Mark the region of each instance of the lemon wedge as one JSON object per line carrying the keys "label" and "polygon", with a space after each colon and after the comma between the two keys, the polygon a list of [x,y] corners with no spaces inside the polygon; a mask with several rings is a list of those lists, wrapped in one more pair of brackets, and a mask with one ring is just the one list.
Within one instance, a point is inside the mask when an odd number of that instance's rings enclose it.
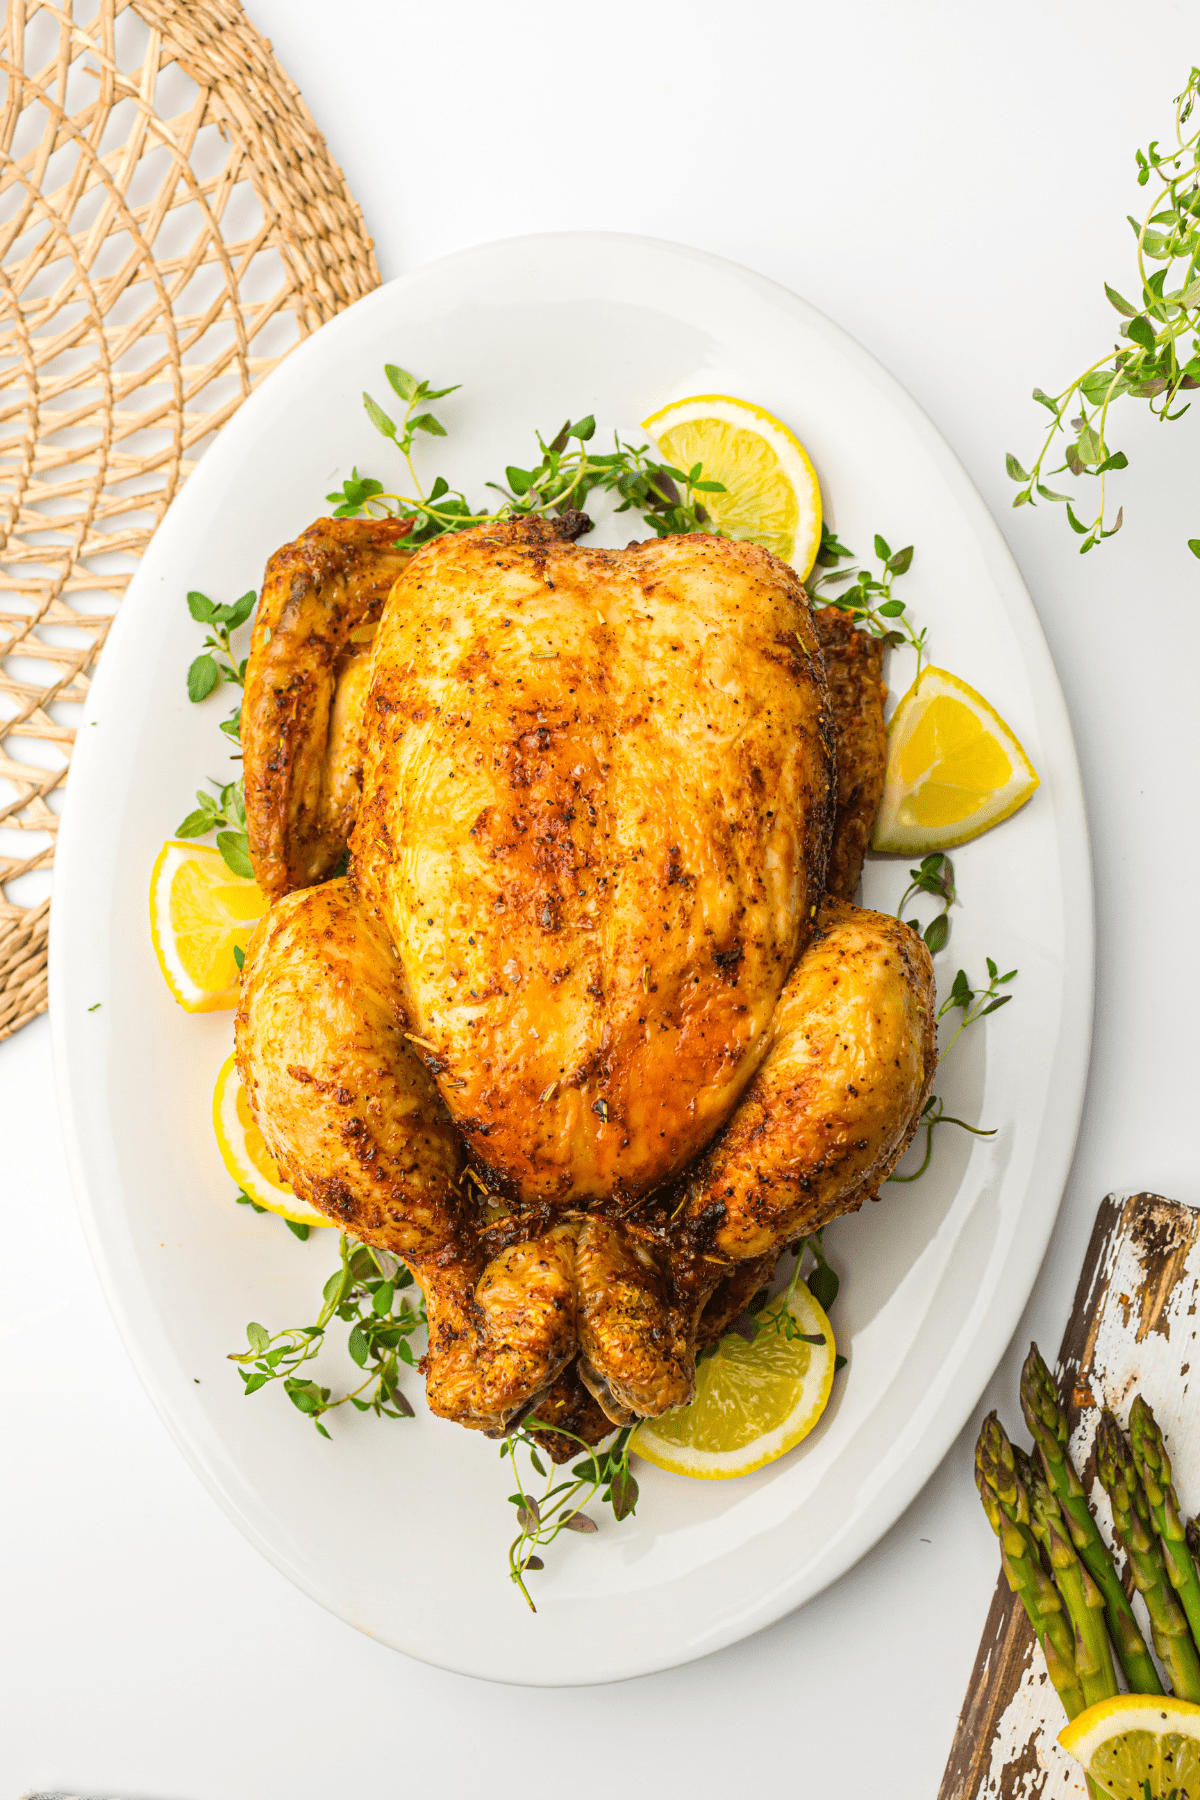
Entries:
{"label": "lemon wedge", "polygon": [[[725,1479],[746,1474],[787,1453],[814,1428],[828,1401],[834,1378],[836,1347],[827,1316],[802,1282],[790,1296],[790,1311],[804,1337],[787,1338],[783,1329],[770,1329],[789,1301],[781,1294],[758,1314],[761,1329],[751,1344],[734,1332],[723,1339],[712,1353],[701,1358],[697,1368],[697,1392],[692,1403],[640,1424],[629,1445],[634,1452],[661,1469],[701,1479]],[[820,1345],[804,1338],[824,1338]]]}
{"label": "lemon wedge", "polygon": [[721,531],[730,538],[757,543],[791,564],[803,581],[812,569],[821,541],[822,507],[819,484],[810,459],[792,432],[763,408],[730,396],[700,395],[671,403],[643,422],[666,462],[686,473],[699,462],[703,479],[722,483],[727,492],[701,495],[702,502]]}
{"label": "lemon wedge", "polygon": [[168,839],[154,864],[150,889],[151,936],[162,972],[176,1000],[190,1013],[231,1008],[238,1004],[240,973],[234,951],[237,946],[243,953],[257,922],[268,909],[268,901],[255,882],[233,874],[216,848]]}
{"label": "lemon wedge", "polygon": [[1123,1694],[1100,1701],[1083,1711],[1059,1733],[1059,1743],[1080,1762],[1096,1787],[1115,1800],[1142,1800],[1147,1792],[1154,1796],[1174,1796],[1178,1800],[1200,1800],[1200,1706],[1173,1698]]}
{"label": "lemon wedge", "polygon": [[231,1178],[254,1203],[287,1219],[312,1226],[330,1226],[331,1220],[302,1201],[282,1178],[251,1113],[246,1092],[238,1074],[235,1055],[231,1054],[220,1070],[214,1094],[213,1121],[220,1152]]}
{"label": "lemon wedge", "polygon": [[1011,729],[983,696],[956,676],[936,667],[926,667],[898,705],[889,724],[885,784],[871,844],[878,851],[922,854],[963,844],[1007,818],[1027,802],[1040,784],[1038,775]]}

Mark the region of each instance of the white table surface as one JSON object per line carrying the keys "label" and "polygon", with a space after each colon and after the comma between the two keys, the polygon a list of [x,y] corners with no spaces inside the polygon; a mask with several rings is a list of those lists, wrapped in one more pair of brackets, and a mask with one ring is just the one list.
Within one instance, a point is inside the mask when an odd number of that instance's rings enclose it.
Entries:
{"label": "white table surface", "polygon": [[1028,391],[1060,386],[1104,348],[1116,325],[1100,281],[1132,292],[1133,148],[1169,131],[1169,103],[1186,76],[1188,9],[1163,3],[1145,45],[1115,0],[1010,0],[1004,8],[880,0],[639,3],[418,6],[410,0],[250,0],[249,12],[301,88],[366,214],[385,279],[482,239],[568,227],[632,230],[703,247],[758,268],[824,309],[885,361],[944,430],[1001,522],[1034,596],[1063,681],[1081,755],[1099,902],[1096,1031],[1082,1136],[1054,1239],[1024,1321],[969,1430],[888,1537],[835,1588],[764,1634],[689,1668],[604,1689],[533,1691],[470,1682],[408,1661],[326,1615],[251,1550],[183,1463],[127,1364],[82,1243],[60,1144],[44,1018],[0,1046],[6,1274],[2,1290],[4,1480],[0,1483],[0,1584],[7,1619],[0,1649],[0,1800],[37,1788],[145,1800],[309,1800],[406,1789],[522,1796],[557,1772],[572,1795],[717,1793],[774,1784],[813,1800],[933,1800],[996,1573],[996,1550],[973,1493],[970,1450],[979,1413],[997,1403],[1016,1424],[1015,1375],[1031,1334],[1056,1349],[1097,1202],[1107,1190],[1148,1187],[1195,1203],[1197,959],[1194,950],[1200,570],[1184,541],[1200,533],[1195,422],[1159,428],[1134,401],[1122,401],[1115,434],[1134,464],[1119,481],[1128,524],[1117,540],[1082,560],[1058,510],[1012,512],[1002,453],[1032,451],[1042,417]]}

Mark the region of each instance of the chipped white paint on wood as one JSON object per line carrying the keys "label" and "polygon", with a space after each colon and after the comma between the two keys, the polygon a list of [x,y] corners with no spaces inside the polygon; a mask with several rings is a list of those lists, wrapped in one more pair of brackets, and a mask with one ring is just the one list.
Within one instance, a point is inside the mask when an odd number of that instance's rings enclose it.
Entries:
{"label": "chipped white paint on wood", "polygon": [[1086,1784],[1079,1767],[1057,1742],[1057,1733],[1067,1721],[1057,1694],[1051,1685],[1041,1651],[1035,1646],[1030,1664],[1023,1673],[1018,1690],[999,1721],[992,1741],[986,1780],[978,1791],[980,1797],[1001,1796],[1005,1800],[1087,1800]]}

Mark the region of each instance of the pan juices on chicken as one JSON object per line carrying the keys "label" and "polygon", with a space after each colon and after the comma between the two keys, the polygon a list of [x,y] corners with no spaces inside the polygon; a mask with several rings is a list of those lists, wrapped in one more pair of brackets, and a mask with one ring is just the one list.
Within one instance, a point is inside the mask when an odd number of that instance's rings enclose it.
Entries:
{"label": "pan juices on chicken", "polygon": [[703,534],[654,539],[614,553],[574,543],[586,519],[490,523],[410,552],[395,521],[322,520],[270,562],[253,635],[242,716],[249,851],[272,906],[249,947],[237,1025],[238,1064],[256,1122],[294,1191],[354,1237],[401,1255],[424,1289],[429,1321],[427,1397],[436,1414],[497,1436],[527,1417],[595,1443],[614,1427],[688,1402],[697,1356],[766,1280],[782,1247],[872,1197],[910,1142],[935,1072],[934,985],[928,950],[902,922],[852,905],[884,773],[881,650],[837,614],[814,613],[794,572],[764,549]]}

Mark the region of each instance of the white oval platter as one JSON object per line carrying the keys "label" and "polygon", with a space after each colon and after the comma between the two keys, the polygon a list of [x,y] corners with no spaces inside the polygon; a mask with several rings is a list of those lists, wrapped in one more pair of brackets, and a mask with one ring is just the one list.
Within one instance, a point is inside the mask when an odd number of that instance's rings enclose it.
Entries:
{"label": "white oval platter", "polygon": [[[241,1529],[293,1582],[362,1631],[437,1666],[504,1681],[559,1686],[629,1677],[700,1657],[763,1627],[825,1588],[880,1538],[930,1475],[972,1410],[1018,1319],[1044,1252],[1073,1152],[1089,1051],[1092,986],[1091,867],[1075,752],[1059,686],[1028,594],[998,529],[952,451],[906,391],[836,325],[767,279],[696,251],[625,236],[577,233],[501,242],[456,255],[379,289],[304,343],[258,388],[208,451],[154,538],[120,611],[79,732],[57,862],[50,994],[61,1101],[79,1205],[104,1287],[142,1381],[193,1467]],[[336,1252],[331,1232],[298,1244],[280,1222],[237,1206],[211,1136],[210,1091],[231,1042],[232,1014],[186,1015],[167,993],[149,941],[146,893],[152,862],[206,776],[230,780],[229,743],[216,729],[230,694],[190,706],[183,678],[201,637],[183,602],[189,588],[225,601],[260,583],[266,556],[309,524],[353,466],[394,484],[400,461],[363,414],[364,388],[386,403],[385,360],[461,389],[438,406],[450,437],[421,444],[422,463],[481,499],[487,477],[536,460],[533,435],[587,414],[629,430],[671,398],[725,391],[763,404],[795,429],[813,457],[838,535],[863,554],[876,533],[917,550],[903,589],[935,660],[986,693],[1023,740],[1043,784],[1019,816],[955,855],[961,901],[938,975],[944,993],[959,965],[978,976],[987,956],[1019,971],[1013,1003],[961,1040],[940,1079],[951,1111],[997,1132],[990,1139],[943,1131],[928,1175],[830,1228],[827,1247],[844,1280],[833,1321],[849,1361],[818,1431],[779,1463],[733,1483],[689,1482],[640,1465],[641,1501],[634,1519],[556,1541],[536,1582],[536,1617],[507,1579],[511,1478],[493,1443],[428,1416],[415,1374],[407,1383],[418,1417],[402,1424],[338,1411],[326,1443],[274,1388],[246,1399],[228,1356],[253,1318],[273,1328],[310,1321]],[[881,858],[866,871],[865,901],[895,908],[906,865]],[[629,517],[603,520],[594,542],[623,543],[638,532]],[[906,687],[910,668],[895,655],[892,689]]]}

